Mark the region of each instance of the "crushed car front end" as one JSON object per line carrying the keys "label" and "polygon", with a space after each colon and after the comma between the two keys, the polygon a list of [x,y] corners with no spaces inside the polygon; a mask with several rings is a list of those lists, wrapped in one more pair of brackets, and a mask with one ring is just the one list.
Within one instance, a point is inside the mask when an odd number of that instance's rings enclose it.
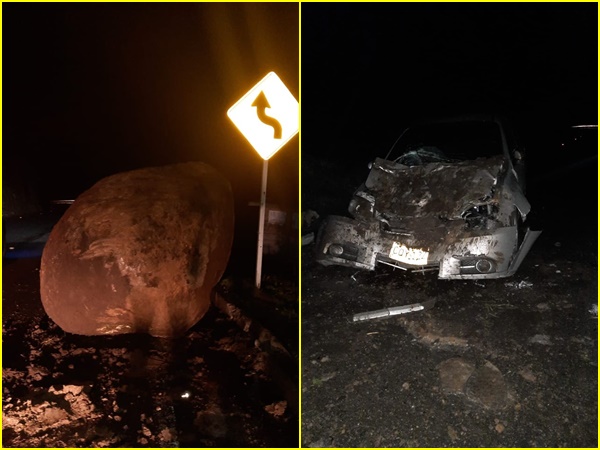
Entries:
{"label": "crushed car front end", "polygon": [[437,147],[421,147],[392,160],[378,158],[373,162],[367,179],[356,191],[349,205],[349,212],[352,217],[330,216],[323,223],[316,242],[316,260],[323,265],[337,264],[373,271],[378,263],[413,271],[438,271],[439,278],[450,279],[500,278],[514,275],[540,232],[530,230],[525,219],[531,210],[509,155],[506,140],[502,139],[502,150],[496,155],[463,160],[448,159]]}

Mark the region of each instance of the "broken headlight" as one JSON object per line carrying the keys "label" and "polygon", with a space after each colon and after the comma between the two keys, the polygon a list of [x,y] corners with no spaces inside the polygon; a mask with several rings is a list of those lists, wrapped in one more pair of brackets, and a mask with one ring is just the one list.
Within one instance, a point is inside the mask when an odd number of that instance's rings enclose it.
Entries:
{"label": "broken headlight", "polygon": [[353,261],[356,261],[358,254],[358,246],[348,243],[341,244],[339,243],[333,243],[328,246],[327,252],[331,255],[336,257],[345,259]]}
{"label": "broken headlight", "polygon": [[362,219],[367,220],[373,218],[375,209],[374,206],[375,200],[374,196],[364,191],[357,191],[354,195],[349,205],[348,210],[351,215],[357,219]]}
{"label": "broken headlight", "polygon": [[469,208],[463,212],[461,216],[465,221],[468,228],[479,229],[488,229],[488,221],[494,220],[497,212],[497,206],[493,204],[484,204],[482,205],[476,205]]}

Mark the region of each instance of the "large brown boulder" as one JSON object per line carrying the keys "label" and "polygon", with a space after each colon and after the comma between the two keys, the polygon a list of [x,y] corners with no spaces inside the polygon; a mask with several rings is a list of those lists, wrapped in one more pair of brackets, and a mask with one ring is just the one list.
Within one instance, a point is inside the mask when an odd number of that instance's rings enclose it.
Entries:
{"label": "large brown boulder", "polygon": [[107,177],[79,196],[53,229],[43,252],[41,264],[41,299],[47,314],[66,332],[85,335],[99,335],[144,332],[161,338],[181,335],[198,321],[209,309],[211,291],[224,272],[230,255],[234,224],[233,199],[230,183],[214,169],[204,163],[193,162],[162,167],[140,169]]}

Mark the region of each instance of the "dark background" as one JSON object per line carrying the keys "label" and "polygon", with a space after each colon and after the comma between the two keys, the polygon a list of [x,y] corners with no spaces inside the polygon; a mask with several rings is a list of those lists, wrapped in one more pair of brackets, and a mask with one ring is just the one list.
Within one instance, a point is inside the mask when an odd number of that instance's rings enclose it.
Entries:
{"label": "dark background", "polygon": [[597,122],[597,3],[350,3],[346,4],[306,3],[302,5],[302,24],[303,152],[318,154],[328,153],[336,157],[359,151],[366,155],[384,155],[407,122],[426,116],[450,115],[471,112],[491,112],[505,115],[518,124],[524,138],[539,138],[555,127]]}
{"label": "dark background", "polygon": [[[295,97],[299,100],[299,5],[295,3],[49,3],[3,3],[3,215],[8,216],[30,213],[43,208],[53,199],[73,199],[101,178],[122,171],[150,166],[197,160],[213,165],[231,181],[235,194],[238,240],[247,240],[249,249],[255,248],[259,208],[247,204],[260,201],[262,160],[226,115],[227,110],[271,70],[277,73]],[[288,211],[298,211],[298,178],[299,140],[296,136],[269,160],[267,200]]]}
{"label": "dark background", "polygon": [[[367,174],[367,164],[377,156],[385,156],[405,125],[422,118],[481,112],[501,114],[511,121],[524,146],[528,172],[528,197],[535,209],[545,212],[547,225],[556,224],[559,213],[570,226],[584,219],[596,231],[597,217],[597,129],[574,129],[574,125],[597,124],[598,96],[597,3],[402,3],[302,3],[302,191],[320,182],[312,176],[315,161],[335,161],[341,172],[361,172],[357,178],[363,181]],[[573,202],[583,196],[592,203],[587,207],[578,209],[573,221]],[[303,195],[303,208],[311,208]]]}
{"label": "dark background", "polygon": [[[214,165],[229,177],[237,192],[249,198],[259,198],[262,160],[225,114],[228,109],[269,71],[275,71],[297,99],[299,94],[298,29],[298,4],[71,4],[3,4],[3,120],[4,175],[9,178],[15,161],[24,163],[25,177],[37,180],[42,194],[50,197],[74,195],[102,177],[116,172],[145,166],[200,159]],[[269,194],[286,199],[297,197],[297,185],[290,177],[297,176],[298,143],[296,138],[270,160]]]}

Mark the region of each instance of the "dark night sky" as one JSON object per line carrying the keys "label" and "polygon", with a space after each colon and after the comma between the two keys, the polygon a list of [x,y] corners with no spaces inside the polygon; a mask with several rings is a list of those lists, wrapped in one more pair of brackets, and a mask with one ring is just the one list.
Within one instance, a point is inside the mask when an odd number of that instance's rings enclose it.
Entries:
{"label": "dark night sky", "polygon": [[354,154],[365,154],[364,163],[375,155],[385,154],[407,122],[428,115],[446,115],[468,112],[499,112],[513,119],[526,139],[548,138],[548,132],[559,126],[569,126],[580,122],[597,124],[597,54],[597,3],[302,3],[302,152],[338,157]]}
{"label": "dark night sky", "polygon": [[[60,197],[73,198],[102,177],[121,171],[153,165],[199,160],[212,164],[230,179],[240,205],[259,200],[262,160],[226,116],[227,109],[271,70],[277,73],[295,97],[299,100],[299,16],[297,3],[3,3],[3,185],[25,180],[36,185],[44,200]],[[299,138],[295,137],[269,161],[268,199],[293,209],[297,208]]]}

